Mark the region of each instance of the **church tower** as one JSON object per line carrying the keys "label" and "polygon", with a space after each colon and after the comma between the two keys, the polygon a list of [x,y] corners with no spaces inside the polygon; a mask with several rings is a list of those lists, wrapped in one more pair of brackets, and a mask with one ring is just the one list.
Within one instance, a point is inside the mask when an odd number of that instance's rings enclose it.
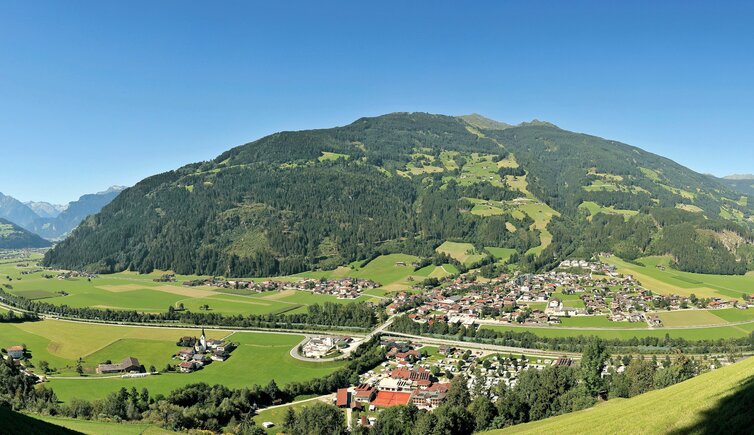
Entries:
{"label": "church tower", "polygon": [[205,333],[204,328],[202,328],[201,335],[198,341],[196,342],[195,347],[195,351],[198,353],[202,353],[206,352],[207,348],[206,337]]}

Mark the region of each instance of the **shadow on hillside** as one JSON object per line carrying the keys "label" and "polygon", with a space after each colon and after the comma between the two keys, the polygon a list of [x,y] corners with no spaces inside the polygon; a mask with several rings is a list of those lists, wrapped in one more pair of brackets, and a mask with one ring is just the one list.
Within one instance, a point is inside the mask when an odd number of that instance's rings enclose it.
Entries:
{"label": "shadow on hillside", "polygon": [[701,435],[714,434],[744,434],[751,433],[754,428],[754,411],[751,406],[754,402],[754,377],[750,377],[742,383],[734,393],[724,397],[717,402],[713,408],[702,413],[700,421],[687,427],[669,432],[673,435],[686,435],[697,434]]}
{"label": "shadow on hillside", "polygon": [[0,405],[0,434],[7,435],[23,435],[34,434],[57,435],[79,435],[82,433],[39,420],[33,418],[24,414],[13,411],[10,408]]}

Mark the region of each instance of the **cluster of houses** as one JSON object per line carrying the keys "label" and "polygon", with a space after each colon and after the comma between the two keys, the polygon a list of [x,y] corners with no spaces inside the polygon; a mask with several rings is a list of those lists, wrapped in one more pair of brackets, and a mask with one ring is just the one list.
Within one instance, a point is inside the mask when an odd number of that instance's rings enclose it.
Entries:
{"label": "cluster of houses", "polygon": [[[495,387],[501,384],[511,386],[515,385],[521,372],[525,370],[540,370],[551,365],[571,365],[574,361],[564,357],[553,359],[536,359],[523,357],[504,356],[481,351],[472,351],[449,346],[440,346],[436,354],[429,356],[421,346],[410,342],[402,342],[386,339],[383,343],[386,353],[387,361],[381,367],[363,374],[360,378],[359,383],[348,388],[339,389],[335,398],[335,404],[340,407],[358,410],[378,411],[382,409],[411,403],[421,409],[431,410],[441,405],[446,398],[450,385],[450,378],[464,374],[470,390],[490,395],[493,400],[497,400]],[[363,416],[360,424],[367,426],[373,423],[374,417]]]}
{"label": "cluster of houses", "polygon": [[223,339],[207,339],[203,327],[199,338],[187,336],[182,337],[178,342],[178,346],[186,346],[179,351],[174,357],[182,361],[178,365],[179,371],[183,373],[190,373],[202,368],[207,364],[213,361],[224,361],[228,359],[232,351],[236,346],[232,343]]}
{"label": "cluster of houses", "polygon": [[96,274],[80,271],[64,271],[57,274],[56,278],[61,280],[75,278],[83,278],[92,279],[99,278]]}
{"label": "cluster of houses", "polygon": [[345,336],[323,336],[321,337],[312,337],[304,344],[300,347],[300,354],[307,358],[320,359],[337,354],[340,350],[349,347],[353,341],[351,337]]}
{"label": "cluster of houses", "polygon": [[[622,276],[617,274],[613,266],[581,260],[566,260],[560,264],[560,268],[546,273],[534,274],[503,275],[482,283],[461,276],[451,282],[420,295],[411,294],[406,292],[397,294],[387,309],[391,314],[411,310],[409,317],[419,323],[445,322],[451,324],[461,324],[468,327],[480,324],[511,324],[537,325],[560,324],[563,317],[586,316],[606,316],[610,321],[623,322],[645,322],[654,327],[662,327],[661,319],[652,312],[693,308],[748,308],[748,303],[724,300],[719,298],[696,299],[675,295],[658,295],[641,287],[632,275]],[[587,272],[575,273],[575,267]]]}
{"label": "cluster of houses", "polygon": [[277,290],[292,290],[307,291],[319,294],[333,295],[341,299],[354,299],[359,297],[364,290],[380,287],[375,281],[352,278],[346,278],[337,280],[313,279],[303,279],[298,281],[292,282],[268,280],[264,281],[228,280],[216,278],[210,278],[183,282],[183,286],[201,286],[205,285],[215,287],[231,289],[241,289],[256,292],[261,292]]}

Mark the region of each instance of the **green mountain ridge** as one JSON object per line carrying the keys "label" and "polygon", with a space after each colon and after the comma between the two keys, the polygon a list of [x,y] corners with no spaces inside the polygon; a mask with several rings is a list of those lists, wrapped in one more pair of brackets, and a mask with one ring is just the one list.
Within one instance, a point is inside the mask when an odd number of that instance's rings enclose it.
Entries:
{"label": "green mountain ridge", "polygon": [[40,248],[49,247],[52,243],[20,227],[5,219],[0,218],[0,249],[13,249],[36,248]]}
{"label": "green mountain ridge", "polygon": [[584,134],[570,132],[539,120],[512,126],[475,115],[456,117],[418,113],[396,113],[370,118],[362,118],[346,126],[316,130],[280,132],[231,149],[210,161],[192,164],[142,180],[84,222],[45,257],[45,265],[102,271],[169,269],[179,272],[241,276],[259,276],[294,273],[309,269],[328,268],[390,252],[405,252],[429,258],[443,241],[461,241],[483,246],[515,248],[521,270],[542,269],[568,256],[588,257],[600,252],[613,252],[629,260],[646,254],[672,254],[679,269],[717,273],[742,273],[754,267],[751,201],[722,182],[690,170],[670,160],[629,145]]}

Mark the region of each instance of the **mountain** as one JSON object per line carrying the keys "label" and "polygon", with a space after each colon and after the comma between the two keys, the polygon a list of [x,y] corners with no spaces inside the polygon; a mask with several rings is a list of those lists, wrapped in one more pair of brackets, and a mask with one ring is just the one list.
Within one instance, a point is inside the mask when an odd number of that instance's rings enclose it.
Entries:
{"label": "mountain", "polygon": [[476,113],[472,113],[474,114],[460,116],[460,118],[469,124],[475,127],[483,129],[500,130],[506,129],[511,127],[511,125],[506,123],[501,122],[490,119]]}
{"label": "mountain", "polygon": [[25,227],[35,233],[49,240],[57,240],[63,238],[88,216],[99,212],[103,207],[111,202],[125,187],[119,186],[113,186],[105,191],[81,196],[77,201],[70,202],[60,213],[53,217],[46,217],[42,216],[36,219],[29,225]]}
{"label": "mountain", "polygon": [[723,179],[733,181],[754,180],[754,175],[752,174],[734,174],[728,176],[722,177]]}
{"label": "mountain", "polygon": [[0,218],[0,249],[13,249],[36,248],[50,247],[51,243],[11,222],[5,219]]}
{"label": "mountain", "polygon": [[45,265],[107,272],[128,269],[145,272],[157,269],[212,275],[257,276],[294,273],[313,268],[330,268],[389,252],[407,252],[432,261],[437,246],[447,240],[470,242],[481,252],[487,247],[515,248],[517,267],[523,271],[543,269],[568,256],[587,257],[607,251],[629,260],[646,255],[671,255],[674,267],[693,272],[740,274],[754,268],[751,200],[716,179],[695,172],[668,159],[619,142],[564,130],[546,122],[535,121],[514,126],[486,121],[479,116],[456,117],[418,113],[395,113],[356,121],[340,128],[280,132],[231,149],[213,160],[193,164],[147,178],[123,192],[97,214],[86,219],[68,238],[46,254]]}
{"label": "mountain", "polygon": [[735,364],[712,371],[668,387],[652,391],[627,399],[612,399],[588,409],[485,433],[490,435],[555,433],[560,434],[608,433],[615,434],[635,433],[696,434],[725,434],[750,433],[754,418],[749,405],[754,398],[754,380],[751,375],[754,368],[754,359],[748,358]]}
{"label": "mountain", "polygon": [[3,218],[23,227],[31,225],[38,216],[33,210],[26,205],[11,196],[7,196],[0,193],[0,218]]}
{"label": "mountain", "polygon": [[754,175],[744,174],[739,174],[735,175],[728,176],[718,179],[721,183],[738,192],[742,195],[749,196],[754,196]]}
{"label": "mountain", "polygon": [[28,207],[38,216],[42,218],[54,218],[67,208],[67,205],[63,205],[53,204],[46,202],[38,202],[30,201],[23,204]]}

